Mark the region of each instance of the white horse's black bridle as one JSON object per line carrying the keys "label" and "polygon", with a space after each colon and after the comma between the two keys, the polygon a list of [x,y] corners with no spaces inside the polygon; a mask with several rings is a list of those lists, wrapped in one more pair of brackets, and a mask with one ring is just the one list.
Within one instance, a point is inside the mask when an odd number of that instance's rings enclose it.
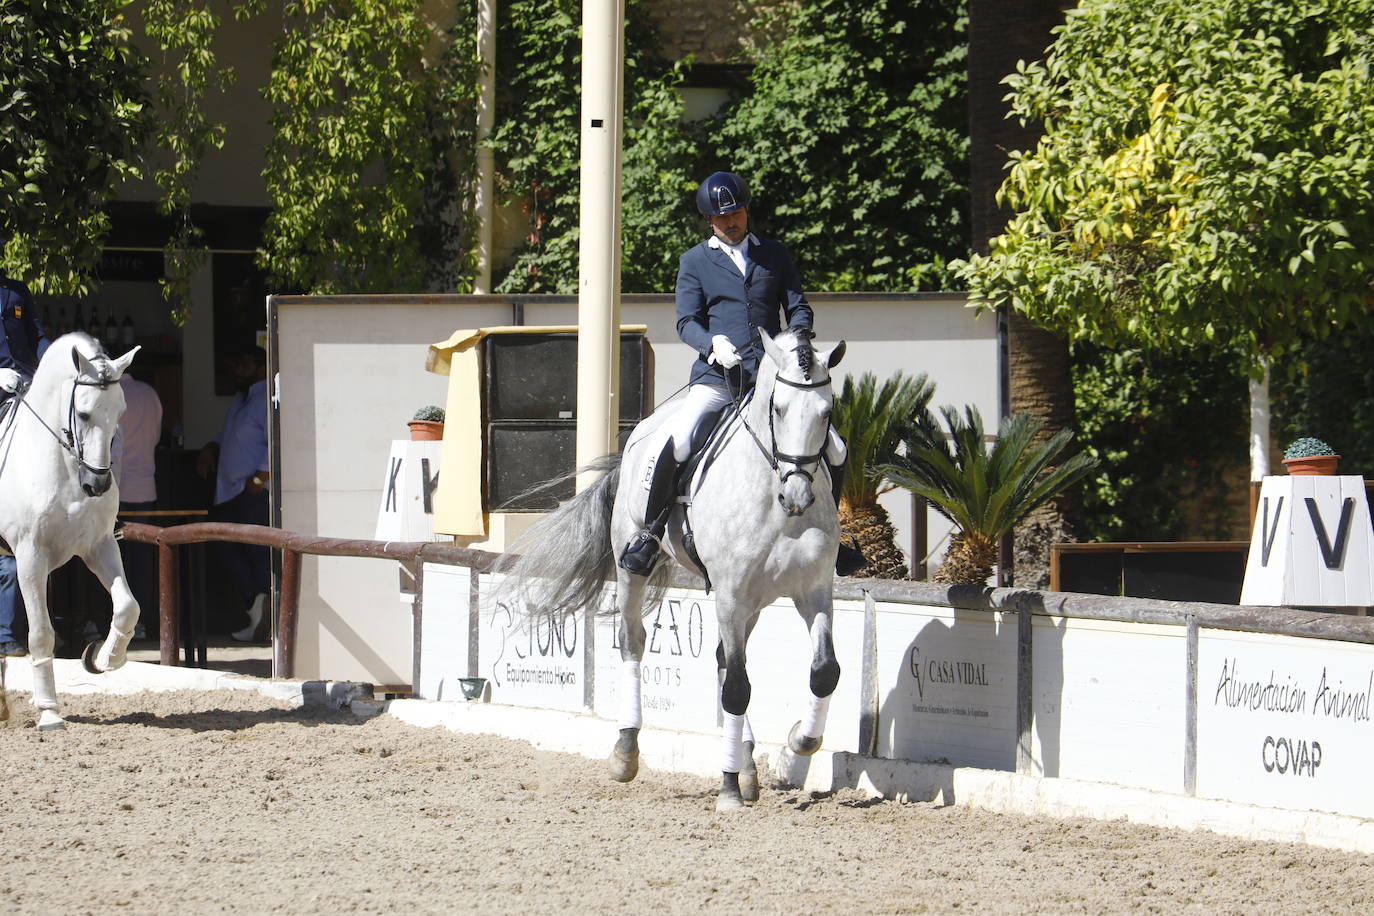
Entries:
{"label": "white horse's black bridle", "polygon": [[69,398],[67,426],[59,431],[53,429],[35,409],[26,401],[27,390],[16,395],[16,399],[23,404],[45,429],[51,434],[61,447],[68,451],[86,471],[98,477],[108,477],[112,472],[111,466],[97,467],[87,462],[84,456],[83,437],[76,435],[76,426],[75,396],[78,386],[95,387],[105,390],[115,383],[103,370],[99,371],[98,377],[94,380],[82,379],[77,351],[73,350],[73,360],[79,373],[73,381]]}
{"label": "white horse's black bridle", "polygon": [[[742,424],[749,433],[782,485],[793,475],[801,475],[810,483],[814,483],[814,473],[804,470],[806,466],[815,465],[818,469],[828,444],[828,433],[822,437],[819,449],[814,454],[794,455],[780,451],[777,446],[774,425],[774,400],[777,382],[798,389],[818,389],[831,385],[829,376],[825,380],[799,382],[784,378],[780,373],[775,376],[775,386],[770,390],[768,412],[770,447],[765,447],[746,419],[742,401],[729,383],[729,374],[726,373],[727,386]],[[792,468],[784,473],[779,471],[782,463],[792,464]]]}

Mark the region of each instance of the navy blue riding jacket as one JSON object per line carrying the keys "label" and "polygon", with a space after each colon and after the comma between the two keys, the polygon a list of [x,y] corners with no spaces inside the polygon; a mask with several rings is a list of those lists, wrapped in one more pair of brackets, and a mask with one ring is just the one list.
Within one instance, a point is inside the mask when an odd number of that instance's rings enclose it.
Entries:
{"label": "navy blue riding jacket", "polygon": [[[723,334],[735,345],[742,359],[743,380],[742,391],[752,390],[763,351],[759,332],[760,328],[775,336],[785,327],[811,329],[814,315],[802,289],[799,273],[785,247],[780,242],[750,236],[747,274],[743,276],[725,251],[710,245],[710,238],[693,247],[681,257],[676,286],[677,331],[681,339],[700,353],[691,370],[690,383],[727,387],[725,375],[720,366],[708,363],[714,335]],[[739,374],[732,371],[730,385],[740,386]]]}
{"label": "navy blue riding jacket", "polygon": [[[26,285],[0,272],[0,323],[4,335],[0,342],[0,367],[14,369],[27,378],[32,378],[42,354],[49,344],[38,318],[36,305]],[[0,391],[0,398],[8,397],[7,393]]]}

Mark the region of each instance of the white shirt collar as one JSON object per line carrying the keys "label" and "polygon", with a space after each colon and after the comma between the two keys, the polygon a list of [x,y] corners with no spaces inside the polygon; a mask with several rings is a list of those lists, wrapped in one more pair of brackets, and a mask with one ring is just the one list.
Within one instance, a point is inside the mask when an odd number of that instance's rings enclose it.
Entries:
{"label": "white shirt collar", "polygon": [[718,237],[713,234],[708,240],[709,247],[719,249],[732,249],[743,254],[747,254],[747,249],[748,245],[758,245],[758,240],[752,232],[746,234],[745,240],[737,247],[721,241]]}
{"label": "white shirt collar", "polygon": [[740,245],[736,246],[721,240],[713,234],[709,241],[711,247],[723,250],[743,276],[748,276],[748,249],[750,244],[757,241],[750,232]]}

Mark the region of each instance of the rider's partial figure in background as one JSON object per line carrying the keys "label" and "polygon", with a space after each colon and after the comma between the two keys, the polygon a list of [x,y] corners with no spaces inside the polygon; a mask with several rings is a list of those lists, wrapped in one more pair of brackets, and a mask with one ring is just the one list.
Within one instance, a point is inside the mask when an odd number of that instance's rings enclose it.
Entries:
{"label": "rider's partial figure in background", "polygon": [[[749,191],[743,179],[731,172],[717,172],[701,183],[696,194],[696,207],[709,223],[713,235],[681,256],[676,285],[677,332],[682,340],[698,352],[685,397],[667,424],[669,438],[646,478],[645,527],[631,539],[620,555],[620,565],[632,574],[649,575],[659,555],[660,543],[678,488],[678,474],[691,455],[698,427],[713,421],[724,407],[753,389],[763,351],[759,330],[776,337],[785,328],[810,333],[814,315],[803,291],[799,273],[785,247],[775,240],[759,238],[748,230]],[[837,504],[846,454],[844,444],[832,428],[825,455],[832,475],[832,491]],[[855,551],[842,544],[841,572],[850,572]]]}
{"label": "rider's partial figure in background", "polygon": [[[0,418],[13,409],[13,395],[32,379],[40,358],[50,342],[44,334],[33,298],[25,284],[8,277],[0,267],[0,347]],[[17,578],[15,558],[6,552],[0,559],[0,656],[24,656],[26,652],[15,631],[17,620],[24,607]]]}

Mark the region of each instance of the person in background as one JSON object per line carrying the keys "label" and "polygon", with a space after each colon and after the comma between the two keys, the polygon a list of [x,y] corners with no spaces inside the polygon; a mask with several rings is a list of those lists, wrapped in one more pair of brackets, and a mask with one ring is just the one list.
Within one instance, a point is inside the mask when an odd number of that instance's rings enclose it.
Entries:
{"label": "person in background", "polygon": [[[267,425],[268,415],[265,350],[254,345],[236,356],[232,368],[237,389],[218,437],[203,448],[197,458],[197,472],[202,478],[215,474],[215,500],[208,517],[213,521],[265,525],[269,522]],[[267,547],[225,542],[221,546],[221,559],[237,586],[247,607],[249,626],[230,634],[237,642],[262,640],[268,620],[266,604],[270,583],[270,555]]]}
{"label": "person in background", "polygon": [[[5,423],[5,418],[15,406],[15,394],[22,391],[32,379],[40,359],[50,343],[43,330],[32,295],[24,283],[8,277],[0,267],[0,423]],[[28,653],[19,637],[18,628],[24,605],[18,582],[15,558],[6,550],[0,558],[0,656],[22,656]]]}
{"label": "person in background", "polygon": [[[112,463],[119,491],[121,514],[157,508],[155,450],[162,433],[163,407],[155,388],[126,372],[119,380],[127,405],[114,440]],[[135,628],[135,638],[146,638],[150,622],[157,619],[155,550],[147,544],[133,544],[120,540],[126,575],[135,598],[140,606],[140,619]],[[134,521],[148,523],[152,519],[133,517]]]}

